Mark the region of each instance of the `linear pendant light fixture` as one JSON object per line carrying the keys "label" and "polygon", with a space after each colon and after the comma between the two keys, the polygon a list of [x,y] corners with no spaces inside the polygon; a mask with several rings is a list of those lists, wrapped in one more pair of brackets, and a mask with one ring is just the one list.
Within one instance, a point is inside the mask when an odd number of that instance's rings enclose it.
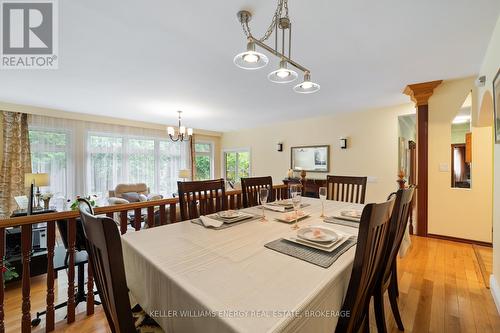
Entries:
{"label": "linear pendant light fixture", "polygon": [[[262,68],[268,64],[269,60],[263,53],[256,51],[257,46],[267,51],[280,59],[279,68],[268,74],[268,79],[272,82],[284,84],[292,82],[296,80],[298,76],[297,72],[288,68],[288,64],[303,72],[304,76],[303,82],[294,86],[293,90],[298,93],[313,93],[320,90],[320,85],[311,81],[311,77],[310,70],[291,59],[291,24],[288,12],[288,0],[278,0],[278,4],[272,21],[263,37],[259,39],[255,38],[252,34],[248,23],[252,17],[250,12],[245,10],[239,11],[237,14],[238,19],[247,38],[247,51],[241,53],[235,56],[233,60],[236,66],[248,70],[254,70]],[[273,48],[264,43],[274,32],[275,38],[275,46]],[[286,55],[286,31],[288,31],[288,55]],[[281,35],[281,53],[278,49],[278,35]]]}

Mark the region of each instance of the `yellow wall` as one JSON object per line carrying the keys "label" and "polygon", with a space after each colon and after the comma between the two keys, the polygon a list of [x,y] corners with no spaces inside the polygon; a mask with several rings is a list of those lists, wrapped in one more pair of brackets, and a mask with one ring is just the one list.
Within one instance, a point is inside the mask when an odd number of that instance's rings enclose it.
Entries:
{"label": "yellow wall", "polygon": [[[330,174],[345,175],[359,175],[375,177],[375,182],[369,182],[367,188],[367,202],[381,201],[385,200],[388,194],[397,188],[398,144],[398,116],[415,112],[412,104],[407,104],[394,107],[351,113],[343,113],[331,116],[305,119],[296,121],[284,122],[273,125],[247,130],[223,133],[222,140],[222,149],[243,148],[251,148],[251,169],[253,176],[272,175],[274,183],[280,183],[290,166],[290,146],[330,144]],[[348,137],[348,149],[344,150],[339,147],[341,137]],[[308,173],[307,178],[325,178],[327,174],[315,173]],[[277,142],[284,142],[284,152],[276,152]]]}
{"label": "yellow wall", "polygon": [[[445,81],[435,89],[433,96],[429,99],[429,184],[428,233],[482,241],[491,242],[492,204],[492,167],[493,163],[492,150],[492,132],[491,127],[478,127],[472,126],[472,168],[471,176],[472,184],[471,189],[451,188],[451,124],[467,96],[471,92],[474,101],[477,97],[474,78],[467,78],[457,80]],[[447,164],[448,171],[440,171],[440,164]],[[472,110],[473,117],[478,113],[474,104]]]}
{"label": "yellow wall", "polygon": [[[496,290],[497,304],[500,313],[500,144],[494,144],[494,186],[493,225],[493,278],[491,280],[491,289],[494,294]],[[487,80],[486,85],[477,91],[479,96],[477,106],[481,112],[487,111],[491,112],[491,99],[493,95],[492,88],[492,83],[493,79],[500,67],[500,17],[499,17],[488,48],[480,71],[480,75],[485,75]],[[486,121],[491,118],[491,114],[483,115],[480,113],[479,115],[482,121]],[[486,104],[490,106],[482,109],[480,107]],[[488,97],[488,101],[482,100]]]}

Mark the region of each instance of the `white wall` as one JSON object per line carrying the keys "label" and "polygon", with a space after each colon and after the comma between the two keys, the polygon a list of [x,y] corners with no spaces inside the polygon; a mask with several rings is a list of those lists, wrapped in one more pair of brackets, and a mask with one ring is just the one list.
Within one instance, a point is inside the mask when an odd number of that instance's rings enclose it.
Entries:
{"label": "white wall", "polygon": [[[493,93],[492,90],[492,82],[494,77],[500,68],[500,17],[499,17],[488,48],[480,71],[480,75],[485,75],[487,80],[485,87],[479,89],[478,93],[479,98],[477,106],[480,111],[479,115],[481,122],[491,120],[491,105]],[[493,266],[492,292],[496,290],[497,306],[500,313],[500,222],[500,144],[494,144],[494,194],[493,217]],[[488,115],[482,115],[481,112],[488,112]],[[483,108],[486,104],[488,106]]]}
{"label": "white wall", "polygon": [[[376,178],[375,182],[369,183],[367,187],[367,202],[375,202],[385,200],[388,194],[397,188],[398,150],[398,115],[415,113],[413,104],[407,104],[393,107],[352,113],[344,113],[331,116],[305,119],[297,121],[284,122],[254,129],[223,133],[221,145],[222,149],[241,148],[251,148],[251,163],[253,176],[272,175],[274,183],[280,183],[290,166],[290,147],[304,145],[317,145],[330,144],[330,174],[343,175],[362,175]],[[344,150],[339,148],[339,137],[348,137],[348,149]],[[326,173],[308,173],[307,178],[326,178]],[[284,142],[284,152],[276,152],[277,142]]]}
{"label": "white wall", "polygon": [[[428,173],[429,177],[428,186],[429,197],[428,210],[428,233],[487,242],[491,242],[492,210],[492,168],[493,164],[492,143],[492,127],[480,127],[474,126],[475,115],[477,111],[474,104],[472,108],[473,123],[472,130],[472,144],[471,189],[451,188],[451,146],[452,142],[451,127],[452,121],[461,107],[468,94],[472,91],[472,100],[476,101],[477,95],[473,77],[462,79],[445,81],[435,89],[433,94],[429,101],[429,156]],[[449,167],[447,171],[440,171],[440,164],[445,164]]]}

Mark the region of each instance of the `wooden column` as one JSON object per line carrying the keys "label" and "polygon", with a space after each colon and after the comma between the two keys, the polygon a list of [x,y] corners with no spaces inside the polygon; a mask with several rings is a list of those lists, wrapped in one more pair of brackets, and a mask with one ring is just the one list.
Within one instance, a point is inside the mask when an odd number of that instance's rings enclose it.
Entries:
{"label": "wooden column", "polygon": [[428,99],[432,96],[434,89],[443,81],[434,81],[408,85],[404,90],[404,94],[408,95],[415,104],[417,112],[417,199],[417,235],[422,236],[426,236],[428,227],[428,112],[429,114]]}

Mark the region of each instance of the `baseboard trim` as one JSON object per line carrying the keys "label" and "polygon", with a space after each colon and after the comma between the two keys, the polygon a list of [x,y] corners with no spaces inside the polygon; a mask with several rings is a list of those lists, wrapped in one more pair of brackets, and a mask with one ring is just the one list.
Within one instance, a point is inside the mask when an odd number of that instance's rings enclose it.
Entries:
{"label": "baseboard trim", "polygon": [[473,240],[448,236],[433,234],[427,234],[427,237],[445,240],[470,244],[474,244],[482,246],[491,247],[493,247],[492,243],[488,242]]}
{"label": "baseboard trim", "polygon": [[490,276],[490,289],[498,312],[500,315],[500,288],[493,274],[491,275]]}

